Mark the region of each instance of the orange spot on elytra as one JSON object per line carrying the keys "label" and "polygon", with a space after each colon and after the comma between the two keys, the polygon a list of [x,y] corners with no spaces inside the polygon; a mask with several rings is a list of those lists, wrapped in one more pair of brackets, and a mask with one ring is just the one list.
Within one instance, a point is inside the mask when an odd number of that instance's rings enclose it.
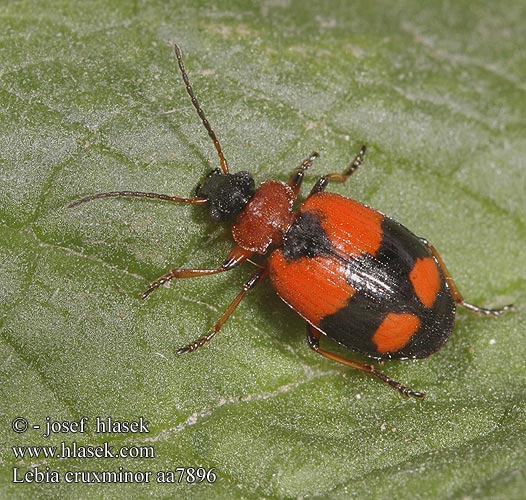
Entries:
{"label": "orange spot on elytra", "polygon": [[382,225],[384,218],[383,214],[354,200],[332,193],[321,192],[307,198],[300,208],[301,212],[313,211],[320,216],[322,226],[329,237],[332,244],[338,252],[347,257],[360,255],[366,253],[375,256],[381,244],[383,236]]}
{"label": "orange spot on elytra", "polygon": [[396,313],[388,313],[384,320],[379,326],[373,335],[372,340],[376,346],[378,352],[383,353],[395,352],[405,346],[418,329],[420,325],[420,321],[416,315],[404,313],[400,314]]}
{"label": "orange spot on elytra", "polygon": [[432,307],[436,299],[441,286],[441,281],[439,272],[435,260],[431,257],[427,257],[417,259],[412,270],[409,274],[409,278],[417,296],[422,304],[428,308]]}
{"label": "orange spot on elytra", "polygon": [[269,258],[269,276],[273,287],[280,297],[303,317],[312,324],[319,325],[320,320],[324,317],[335,313],[342,308],[346,306],[348,301],[355,291],[346,280],[346,274],[345,263],[333,257],[318,256],[311,258],[305,257],[289,262],[285,259],[281,251],[277,250],[272,253]]}

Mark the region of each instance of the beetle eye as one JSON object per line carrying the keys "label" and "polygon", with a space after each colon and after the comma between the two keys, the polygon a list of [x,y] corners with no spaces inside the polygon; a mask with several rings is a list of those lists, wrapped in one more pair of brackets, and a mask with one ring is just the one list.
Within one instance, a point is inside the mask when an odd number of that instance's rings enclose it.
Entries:
{"label": "beetle eye", "polygon": [[216,168],[208,173],[203,181],[198,184],[195,189],[195,196],[198,197],[205,197],[202,193],[202,189],[204,184],[206,183],[209,178],[215,175],[221,175],[222,173],[219,168]]}

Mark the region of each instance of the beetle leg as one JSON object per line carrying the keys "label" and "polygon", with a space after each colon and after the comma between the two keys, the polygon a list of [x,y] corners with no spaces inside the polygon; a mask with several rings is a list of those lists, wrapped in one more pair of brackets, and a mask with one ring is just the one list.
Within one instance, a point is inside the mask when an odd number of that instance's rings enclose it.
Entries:
{"label": "beetle leg", "polygon": [[490,309],[477,306],[469,303],[464,300],[455,283],[444,262],[433,245],[429,243],[425,238],[419,238],[425,244],[439,265],[443,272],[449,289],[450,289],[453,299],[455,303],[475,313],[486,316],[498,316],[505,312],[514,308],[513,303],[500,308]]}
{"label": "beetle leg", "polygon": [[300,166],[293,170],[289,177],[288,184],[293,190],[297,198],[298,194],[306,171],[313,163],[315,159],[319,157],[319,153],[315,152],[311,153],[310,157],[304,160]]}
{"label": "beetle leg", "polygon": [[363,160],[366,149],[366,145],[362,145],[358,154],[342,173],[331,173],[324,176],[319,179],[314,186],[310,192],[309,197],[324,190],[330,181],[335,182],[342,183],[346,181],[356,170],[359,166],[363,164]]}
{"label": "beetle leg", "polygon": [[244,285],[242,289],[215,323],[210,329],[207,334],[200,337],[183,347],[176,350],[177,354],[180,354],[193,351],[211,340],[220,330],[223,325],[227,320],[247,293],[251,290],[262,280],[267,276],[268,272],[267,268],[261,268],[251,275],[251,276]]}
{"label": "beetle leg", "polygon": [[340,363],[347,366],[370,374],[376,377],[399,392],[406,397],[424,398],[425,393],[415,391],[410,388],[403,385],[387,376],[382,372],[378,371],[374,366],[345,358],[337,354],[324,350],[319,347],[319,341],[321,334],[316,328],[309,324],[307,327],[307,342],[310,348],[324,357]]}
{"label": "beetle leg", "polygon": [[230,270],[240,265],[252,256],[254,252],[248,251],[239,246],[235,246],[224,261],[218,268],[212,269],[186,269],[176,268],[163,275],[149,285],[145,292],[142,293],[141,298],[144,299],[153,291],[174,278],[189,278],[216,274]]}

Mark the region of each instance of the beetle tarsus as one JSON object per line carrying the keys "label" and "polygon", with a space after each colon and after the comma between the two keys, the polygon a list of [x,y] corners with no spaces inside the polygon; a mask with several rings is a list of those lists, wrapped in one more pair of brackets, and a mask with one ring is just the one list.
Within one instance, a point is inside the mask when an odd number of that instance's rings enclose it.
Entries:
{"label": "beetle tarsus", "polygon": [[371,373],[376,376],[382,381],[398,391],[403,396],[408,398],[413,397],[418,399],[422,399],[425,397],[425,393],[419,392],[407,387],[396,381],[392,379],[383,373],[378,371],[370,364]]}
{"label": "beetle tarsus", "polygon": [[155,290],[169,281],[175,277],[174,270],[172,270],[148,285],[148,287],[140,296],[143,301]]}
{"label": "beetle tarsus", "polygon": [[210,341],[217,331],[211,330],[208,334],[200,337],[187,345],[176,350],[176,354],[182,354],[187,352],[191,352],[202,346],[206,343]]}
{"label": "beetle tarsus", "polygon": [[509,304],[500,308],[495,308],[493,309],[480,307],[466,302],[462,301],[459,305],[475,313],[480,315],[485,316],[497,317],[508,311],[511,311],[515,309],[514,304]]}
{"label": "beetle tarsus", "polygon": [[366,147],[365,145],[362,145],[359,152],[351,163],[345,168],[343,172],[339,173],[332,173],[325,175],[318,180],[310,192],[309,197],[320,192],[324,191],[327,186],[330,182],[344,183],[363,163]]}

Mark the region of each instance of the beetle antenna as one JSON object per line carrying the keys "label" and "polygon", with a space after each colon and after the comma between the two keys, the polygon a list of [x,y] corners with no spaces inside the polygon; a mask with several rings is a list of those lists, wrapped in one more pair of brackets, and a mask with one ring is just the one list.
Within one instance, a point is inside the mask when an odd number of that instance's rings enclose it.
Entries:
{"label": "beetle antenna", "polygon": [[191,99],[193,105],[202,121],[202,122],[214,144],[216,150],[219,157],[221,169],[224,174],[228,174],[228,166],[227,161],[222,151],[221,146],[197,99],[195,95],[185,68],[181,52],[177,44],[174,43],[174,49],[177,59],[178,65],[182,75],[183,80],[185,84],[186,90]]}
{"label": "beetle antenna", "polygon": [[177,203],[183,203],[196,205],[207,203],[207,199],[202,197],[186,198],[182,198],[168,195],[149,192],[119,191],[115,192],[107,192],[90,195],[84,197],[76,200],[67,205],[68,208],[73,208],[79,205],[93,200],[105,198],[130,197],[137,197],[155,199]]}

